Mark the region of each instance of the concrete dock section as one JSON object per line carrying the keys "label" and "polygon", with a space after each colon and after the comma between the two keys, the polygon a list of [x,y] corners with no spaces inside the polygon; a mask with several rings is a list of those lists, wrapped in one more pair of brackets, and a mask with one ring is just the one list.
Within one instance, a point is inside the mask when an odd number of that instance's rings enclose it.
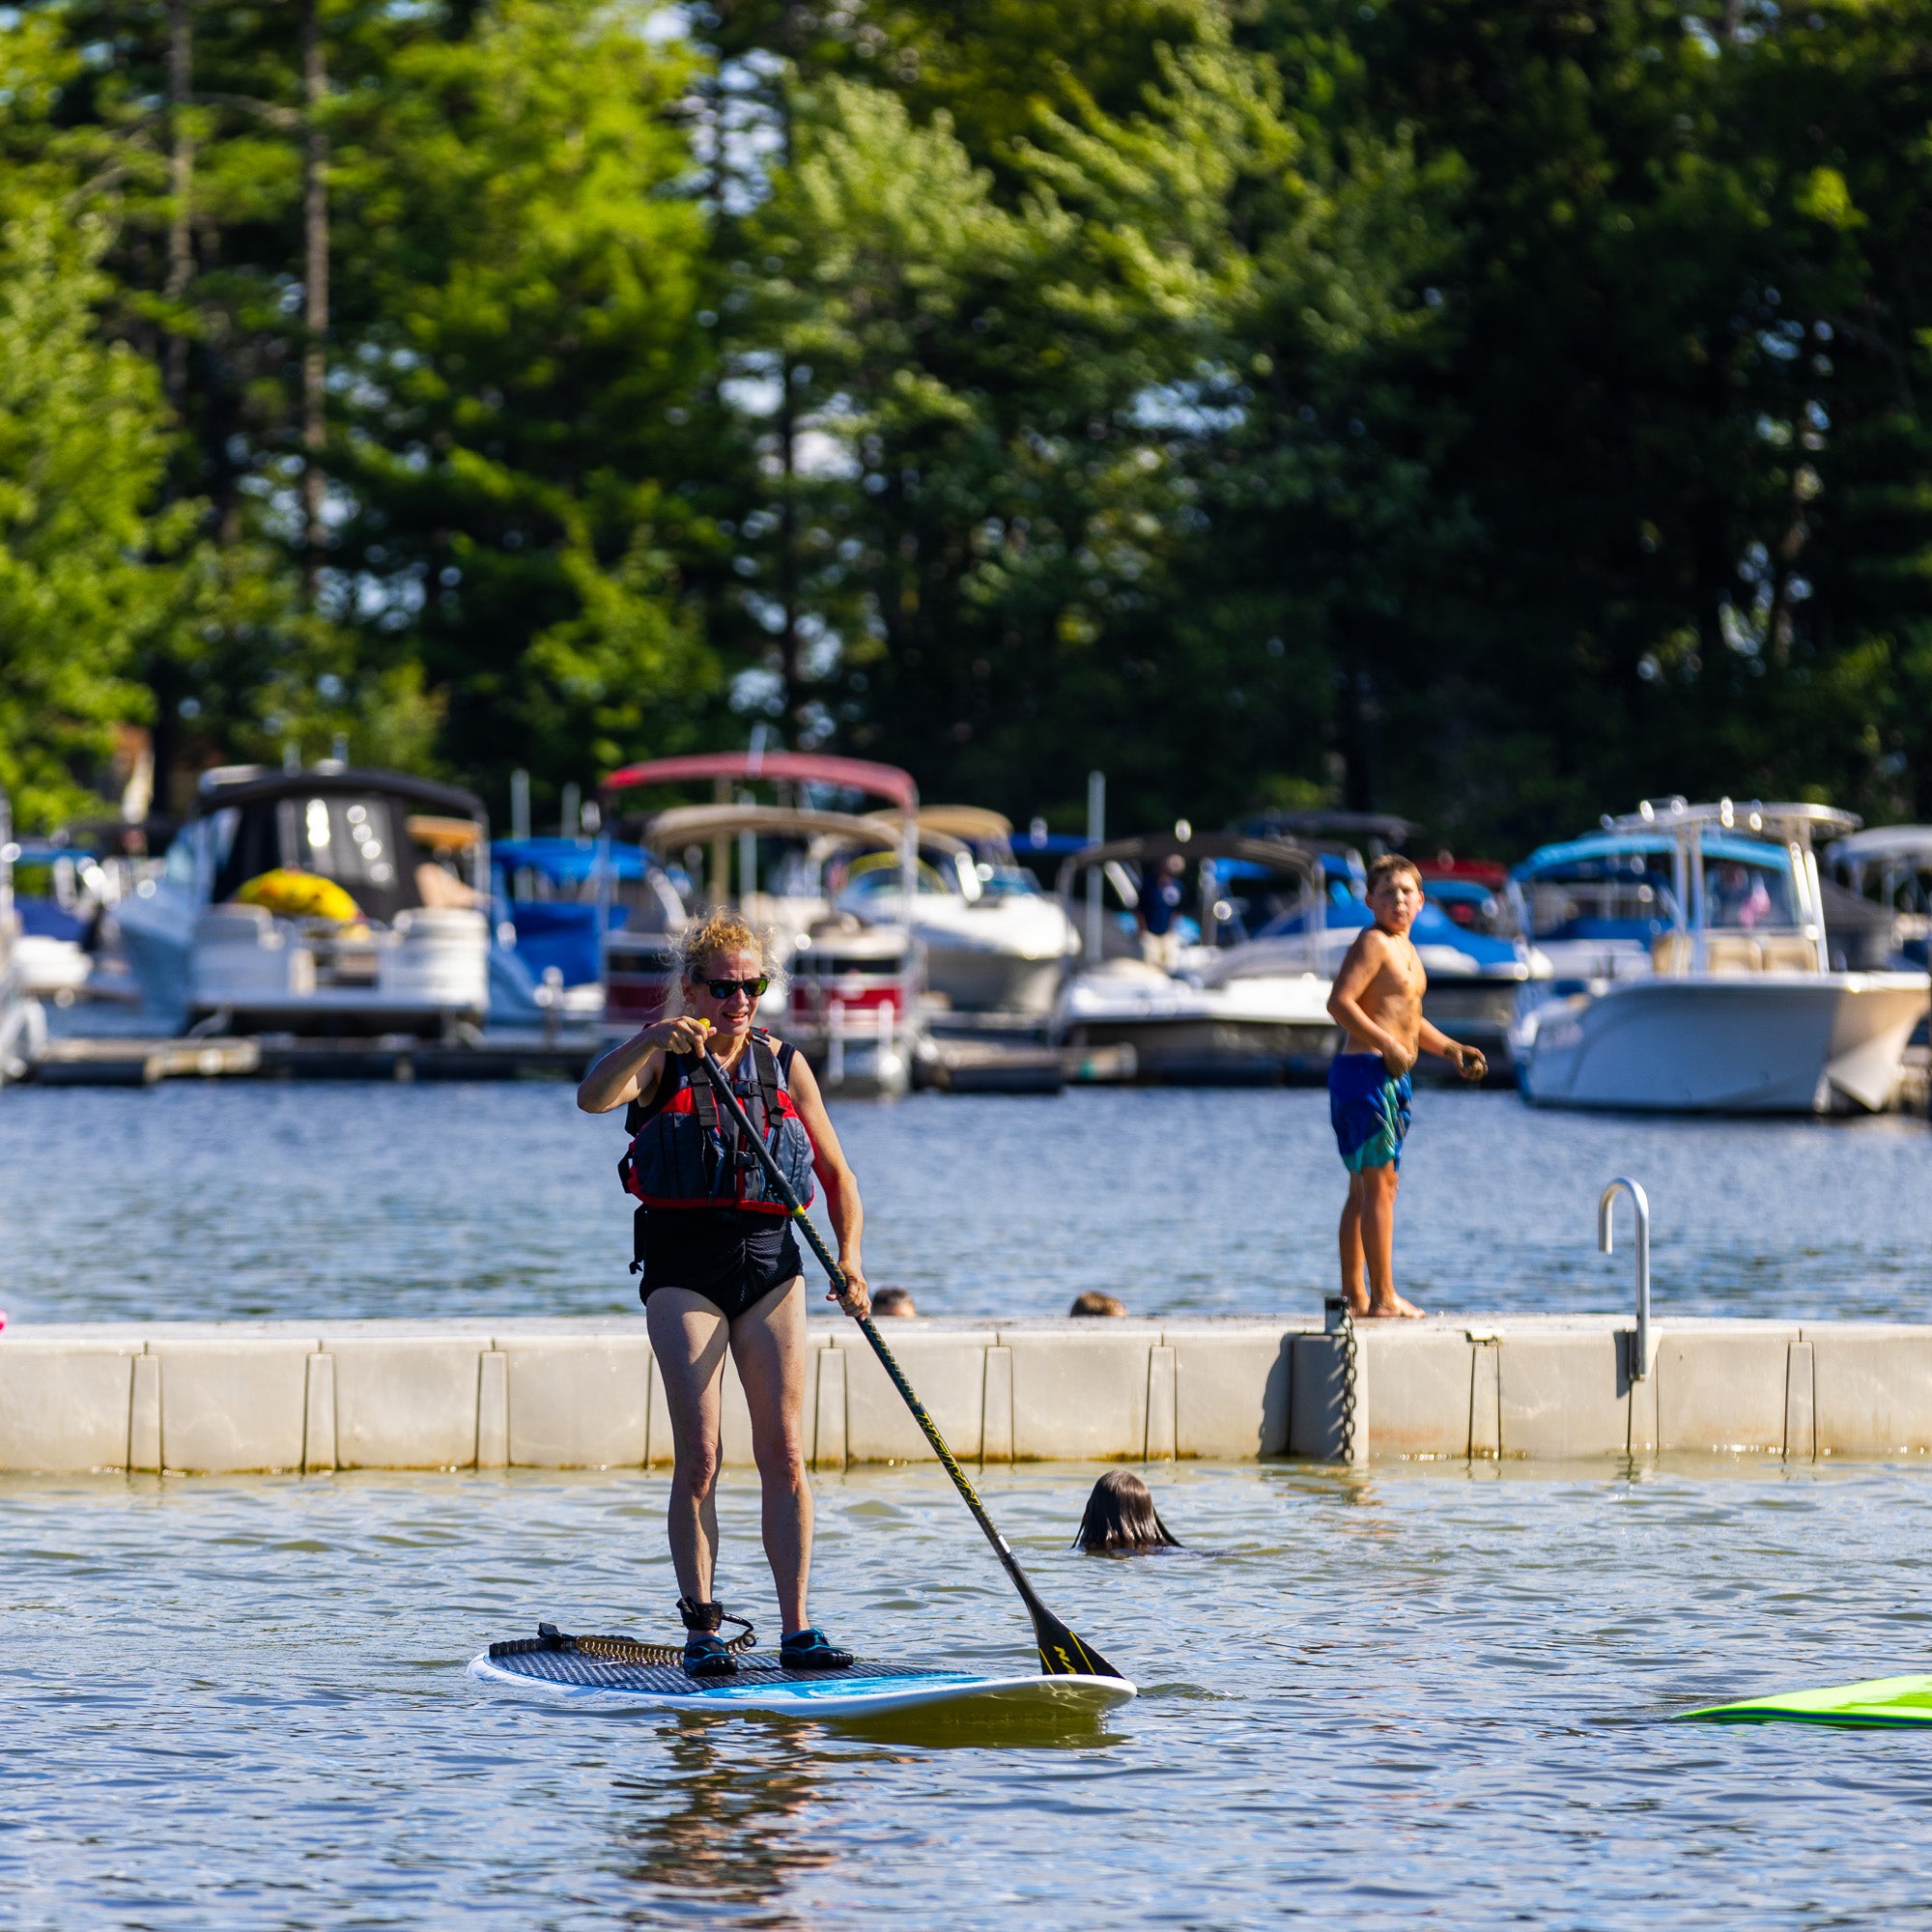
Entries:
{"label": "concrete dock section", "polygon": [[[1516,1317],[1376,1323],[1329,1334],[1309,1319],[884,1323],[886,1339],[960,1460],[982,1465],[1040,1461],[1614,1459],[1685,1451],[1800,1459],[1932,1455],[1932,1325],[1731,1321],[1656,1321],[1641,1375],[1628,1317]],[[669,1420],[641,1321],[594,1319],[508,1322],[390,1321],[27,1325],[0,1333],[0,1472],[650,1467],[670,1459]],[[926,1460],[931,1452],[862,1336],[848,1324],[813,1322],[806,1409],[809,1452],[816,1468]],[[749,1415],[727,1366],[723,1446],[728,1463],[751,1462]]]}

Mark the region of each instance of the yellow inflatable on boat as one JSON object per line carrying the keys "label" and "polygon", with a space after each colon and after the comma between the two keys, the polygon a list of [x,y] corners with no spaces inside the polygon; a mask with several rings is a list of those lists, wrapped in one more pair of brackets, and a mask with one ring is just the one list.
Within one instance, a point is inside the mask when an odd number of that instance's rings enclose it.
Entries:
{"label": "yellow inflatable on boat", "polygon": [[346,923],[362,918],[360,907],[344,888],[332,880],[295,868],[277,867],[248,880],[235,895],[236,902],[261,906],[277,916],[295,918],[320,918]]}

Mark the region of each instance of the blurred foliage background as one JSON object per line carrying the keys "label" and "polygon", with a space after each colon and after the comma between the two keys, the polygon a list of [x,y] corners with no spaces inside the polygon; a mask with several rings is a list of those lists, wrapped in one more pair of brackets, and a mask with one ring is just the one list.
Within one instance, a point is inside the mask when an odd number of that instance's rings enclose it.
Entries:
{"label": "blurred foliage background", "polygon": [[211,762],[328,752],[459,777],[503,812],[512,769],[531,771],[540,815],[623,759],[773,735],[908,764],[926,792],[1078,826],[1089,767],[1107,770],[1116,830],[1319,802],[1407,811],[1440,843],[1506,856],[1654,793],[1817,796],[1885,819],[1932,808],[1932,0],[712,0],[681,9],[594,0],[52,0],[0,10],[0,778],[29,826],[85,810],[121,725],[150,729],[165,807]]}

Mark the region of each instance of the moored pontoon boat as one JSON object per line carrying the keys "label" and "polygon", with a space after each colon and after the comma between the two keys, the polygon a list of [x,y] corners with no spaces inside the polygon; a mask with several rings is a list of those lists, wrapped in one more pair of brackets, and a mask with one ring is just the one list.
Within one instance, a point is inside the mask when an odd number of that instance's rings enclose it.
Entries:
{"label": "moored pontoon boat", "polygon": [[[607,799],[640,786],[710,781],[718,796],[715,805],[672,808],[646,821],[643,841],[667,867],[683,857],[694,877],[704,876],[703,903],[738,905],[754,923],[771,928],[788,956],[786,1006],[769,1023],[802,1049],[828,1090],[896,1094],[909,1085],[913,1053],[922,1024],[923,959],[914,936],[898,922],[866,920],[835,907],[851,852],[896,851],[903,880],[914,873],[917,791],[909,775],[888,766],[837,756],[779,752],[698,754],[628,766],[604,781]],[[675,933],[634,935],[628,928],[606,936],[608,1013],[631,1026],[640,1025],[663,1010],[675,975]],[[799,794],[810,790],[885,797],[897,809],[894,825],[801,804],[761,806],[731,799],[734,788],[754,782],[780,783]]]}

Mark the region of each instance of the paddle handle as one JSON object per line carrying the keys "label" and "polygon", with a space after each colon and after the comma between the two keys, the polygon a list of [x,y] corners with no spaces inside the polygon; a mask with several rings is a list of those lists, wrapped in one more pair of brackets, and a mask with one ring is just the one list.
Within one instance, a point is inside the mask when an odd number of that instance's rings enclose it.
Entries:
{"label": "paddle handle", "polygon": [[[1026,1575],[868,1315],[854,1319],[995,1552],[1030,1613],[1044,1669],[1050,1674],[1080,1673],[1104,1676],[1122,1675],[1069,1631],[1040,1603]],[[744,1142],[753,1149],[772,1186],[840,1295],[846,1292],[846,1278],[808,1215],[807,1209],[750,1120],[709,1046],[700,1049],[721,1105],[730,1114]]]}

